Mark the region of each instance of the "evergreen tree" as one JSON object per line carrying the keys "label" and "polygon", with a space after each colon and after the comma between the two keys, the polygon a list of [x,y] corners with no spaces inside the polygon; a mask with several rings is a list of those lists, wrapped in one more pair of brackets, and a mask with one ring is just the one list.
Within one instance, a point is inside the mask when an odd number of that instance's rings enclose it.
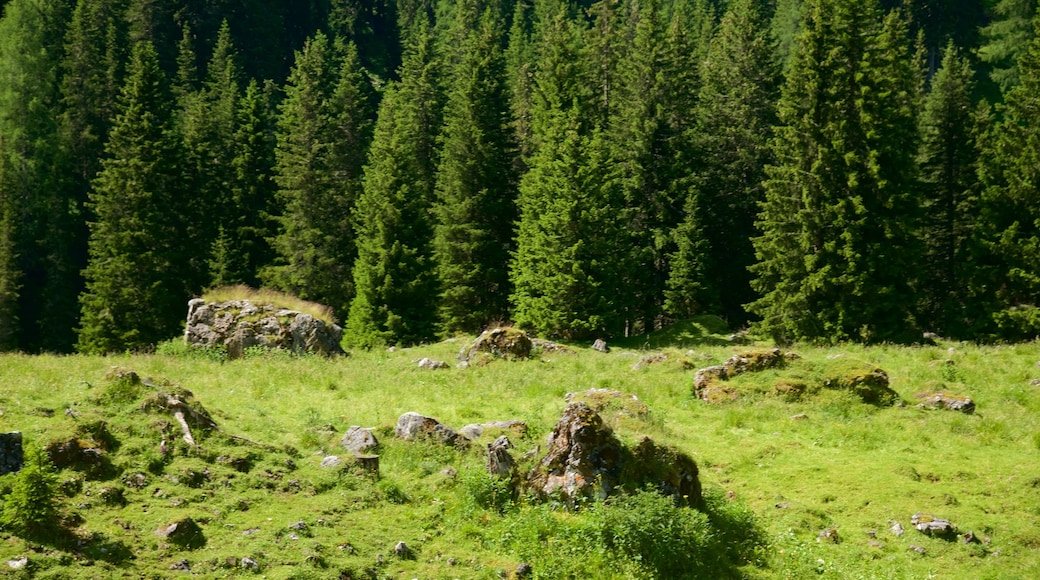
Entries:
{"label": "evergreen tree", "polygon": [[967,59],[961,57],[951,40],[944,52],[942,62],[931,82],[931,89],[925,101],[920,122],[921,148],[918,160],[921,168],[924,218],[919,231],[925,250],[923,285],[922,323],[939,334],[958,338],[970,338],[978,317],[977,302],[971,295],[972,254],[970,246],[978,213],[977,162],[978,120],[971,100],[974,73]]}
{"label": "evergreen tree", "polygon": [[436,185],[437,201],[434,207],[436,219],[434,247],[441,289],[440,308],[442,329],[447,332],[478,332],[487,324],[508,319],[509,283],[507,266],[512,244],[513,227],[516,217],[515,204],[514,147],[508,121],[503,55],[500,46],[500,22],[492,11],[486,11],[478,29],[471,32],[462,47],[462,60],[454,72],[453,87],[446,106],[441,158]]}
{"label": "evergreen tree", "polygon": [[1037,0],[999,0],[994,7],[992,21],[981,30],[982,44],[978,50],[979,58],[988,65],[990,78],[998,85],[1001,94],[1005,95],[1019,83],[1019,70],[1018,61],[1028,48],[1030,42],[1035,36],[1032,20],[1037,11]]}
{"label": "evergreen tree", "polygon": [[1002,121],[996,125],[987,143],[988,149],[981,171],[984,185],[981,225],[985,228],[980,234],[988,252],[984,260],[997,266],[989,271],[988,288],[996,303],[993,316],[1001,338],[1014,340],[1037,338],[1040,334],[1040,214],[1040,13],[1034,19],[1035,30],[1026,50],[1018,61],[1019,83],[1007,94]]}
{"label": "evergreen tree", "polygon": [[178,212],[185,204],[179,189],[181,173],[179,139],[172,131],[169,93],[153,47],[146,41],[134,45],[126,82],[120,96],[119,111],[105,147],[106,158],[90,192],[90,207],[95,217],[90,224],[89,261],[85,274],[87,285],[81,298],[82,314],[77,347],[81,352],[100,353],[147,347],[177,334],[183,321],[184,304],[195,289],[187,287],[184,277],[188,260],[179,244],[184,225]]}
{"label": "evergreen tree", "polygon": [[16,186],[7,180],[13,179],[9,154],[5,146],[4,136],[0,135],[0,351],[9,351],[18,349],[19,319],[18,300],[22,274],[18,263],[17,246],[17,223],[18,209],[17,200],[10,197]]}
{"label": "evergreen tree", "polygon": [[755,260],[751,239],[756,234],[754,224],[762,197],[761,184],[765,177],[764,167],[770,160],[768,141],[775,118],[774,106],[778,84],[778,72],[772,65],[773,44],[769,40],[764,17],[759,11],[756,0],[736,0],[723,18],[701,67],[701,84],[693,136],[696,147],[697,184],[685,210],[685,221],[678,237],[679,253],[673,257],[671,274],[665,294],[670,312],[675,315],[687,315],[705,311],[721,313],[733,326],[747,321],[743,306],[754,298],[747,269]]}
{"label": "evergreen tree", "polygon": [[349,45],[342,51],[345,56],[341,61],[335,58],[336,52],[325,35],[319,32],[299,53],[287,86],[278,121],[275,179],[279,186],[278,201],[284,208],[281,218],[281,231],[273,242],[279,259],[260,276],[268,284],[329,306],[341,317],[346,312],[354,294],[351,271],[356,254],[353,208],[360,191],[361,170],[370,138],[369,88],[354,45]]}
{"label": "evergreen tree", "polygon": [[881,28],[877,3],[846,0],[809,0],[805,25],[779,106],[780,123],[774,147],[777,164],[768,168],[763,209],[759,222],[762,234],[753,241],[759,261],[753,268],[755,288],[762,296],[748,307],[763,319],[758,328],[778,340],[871,341],[915,339],[910,282],[915,251],[910,228],[915,217],[913,160],[916,126],[913,115],[919,81],[909,49],[907,25],[894,13],[885,18]]}
{"label": "evergreen tree", "polygon": [[432,246],[433,231],[431,209],[434,200],[435,172],[438,163],[437,134],[441,125],[439,74],[431,36],[425,23],[421,20],[400,72],[401,81],[388,87],[380,105],[375,132],[364,175],[363,190],[356,207],[358,256],[354,266],[355,297],[351,304],[345,331],[345,341],[354,346],[366,348],[386,344],[416,344],[434,337],[438,319],[438,286]]}
{"label": "evergreen tree", "polygon": [[16,288],[18,300],[17,313],[6,312],[11,318],[1,325],[18,329],[17,347],[24,350],[69,350],[66,338],[75,318],[75,301],[78,274],[74,258],[75,226],[75,204],[69,200],[60,180],[61,166],[57,119],[60,115],[60,63],[66,26],[71,8],[67,3],[38,0],[14,0],[8,4],[0,21],[0,137],[5,147],[0,154],[7,156],[4,182],[0,183],[1,215],[7,216],[12,256],[17,255],[17,265],[0,274],[13,277],[1,282],[12,299]]}

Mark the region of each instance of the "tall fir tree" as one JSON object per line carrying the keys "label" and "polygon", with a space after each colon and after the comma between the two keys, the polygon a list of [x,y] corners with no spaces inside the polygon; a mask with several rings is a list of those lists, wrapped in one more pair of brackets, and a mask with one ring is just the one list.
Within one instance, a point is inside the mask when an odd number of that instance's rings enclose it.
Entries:
{"label": "tall fir tree", "polygon": [[758,222],[763,234],[753,240],[759,261],[753,268],[753,286],[762,296],[748,307],[762,319],[758,329],[779,341],[804,340],[905,341],[919,339],[913,318],[911,286],[916,250],[911,233],[916,213],[913,172],[916,137],[914,105],[918,97],[917,67],[909,50],[907,26],[895,12],[882,20],[876,3],[847,0],[812,0],[807,4],[805,25],[779,105],[779,123],[774,148],[777,164],[769,167],[763,209]]}
{"label": "tall fir tree", "polygon": [[8,4],[0,21],[0,138],[5,144],[2,154],[7,156],[7,178],[1,183],[0,202],[6,205],[0,212],[8,216],[17,268],[0,274],[16,276],[18,282],[2,283],[12,292],[19,287],[16,319],[4,325],[17,327],[18,348],[29,351],[51,350],[66,351],[70,348],[67,338],[75,320],[78,273],[74,257],[76,206],[61,182],[62,165],[57,123],[60,113],[61,58],[65,32],[72,7],[66,2],[47,2],[40,0],[14,0]]}
{"label": "tall fir tree", "polygon": [[134,45],[125,83],[121,93],[118,113],[105,148],[106,156],[90,193],[90,205],[95,219],[90,223],[89,262],[85,271],[86,289],[81,297],[82,315],[77,347],[81,352],[102,353],[144,348],[177,335],[183,319],[184,305],[195,289],[188,287],[182,274],[187,270],[188,257],[180,246],[180,233],[185,225],[179,212],[184,203],[180,189],[181,163],[180,138],[173,132],[169,92],[154,49],[149,42],[143,41]]}
{"label": "tall fir tree", "polygon": [[928,272],[922,276],[922,325],[944,336],[963,339],[972,337],[980,322],[979,301],[973,294],[972,274],[975,269],[972,245],[978,212],[978,189],[977,185],[979,128],[978,113],[972,102],[974,73],[970,64],[951,41],[947,46],[924,103],[920,121],[921,145],[918,161],[921,168],[923,219],[918,231],[926,254],[921,267]]}
{"label": "tall fir tree", "polygon": [[1001,95],[1005,95],[1020,81],[1019,60],[1028,49],[1031,39],[1035,38],[1035,32],[1032,21],[1037,12],[1038,1],[1034,0],[998,0],[993,7],[992,21],[981,30],[981,44],[978,48],[978,57],[989,68],[989,76],[999,89]]}
{"label": "tall fir tree", "polygon": [[17,226],[18,206],[15,199],[10,198],[15,190],[14,184],[8,181],[14,179],[9,153],[5,146],[4,136],[0,134],[0,352],[16,350],[19,344],[19,314],[18,301],[22,275],[18,262]]}
{"label": "tall fir tree", "polygon": [[346,313],[354,294],[351,271],[356,254],[355,226],[352,209],[360,193],[361,170],[370,138],[370,98],[368,81],[360,65],[356,49],[352,44],[342,49],[343,58],[337,60],[335,47],[320,31],[299,53],[288,83],[278,119],[278,137],[275,178],[279,186],[278,201],[283,207],[280,232],[274,242],[278,257],[275,265],[265,270],[261,277],[267,284],[329,306],[342,318]]}
{"label": "tall fir tree", "polygon": [[353,271],[356,294],[351,304],[343,338],[351,345],[364,348],[388,344],[416,344],[435,337],[438,320],[438,286],[432,246],[433,230],[431,208],[434,200],[435,176],[438,159],[437,135],[441,125],[440,73],[432,39],[426,20],[420,20],[415,29],[400,72],[400,81],[387,89],[380,104],[375,133],[364,174],[363,190],[356,207],[358,256]]}
{"label": "tall fir tree", "polygon": [[995,125],[992,135],[987,138],[987,148],[980,170],[985,188],[982,201],[982,230],[979,235],[987,250],[984,262],[996,266],[988,271],[987,287],[995,302],[993,317],[1000,338],[1014,340],[1040,338],[1040,12],[1034,18],[1034,35],[1018,61],[1019,81],[1006,96],[1002,121]]}
{"label": "tall fir tree", "polygon": [[442,329],[447,333],[480,331],[487,324],[508,319],[509,278],[507,265],[512,246],[513,226],[516,219],[515,200],[515,147],[509,125],[509,114],[501,46],[501,19],[489,9],[460,46],[461,59],[452,74],[452,88],[446,105],[441,157],[436,184],[434,251],[441,290],[440,311]]}
{"label": "tall fir tree", "polygon": [[736,0],[723,18],[701,67],[701,80],[695,126],[691,131],[696,151],[696,183],[684,209],[685,221],[677,235],[677,248],[665,293],[670,313],[677,316],[708,312],[720,314],[736,327],[748,321],[743,306],[754,299],[748,268],[756,260],[750,239],[756,235],[754,224],[763,195],[761,185],[765,177],[764,168],[771,160],[768,143],[775,120],[775,104],[779,81],[778,70],[773,64],[774,43],[770,41],[766,21],[755,0]]}

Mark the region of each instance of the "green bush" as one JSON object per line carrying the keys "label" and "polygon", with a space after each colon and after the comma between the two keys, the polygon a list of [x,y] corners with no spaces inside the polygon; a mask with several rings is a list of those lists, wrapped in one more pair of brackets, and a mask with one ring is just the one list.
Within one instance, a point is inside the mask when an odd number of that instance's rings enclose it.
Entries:
{"label": "green bush", "polygon": [[509,480],[493,476],[483,469],[473,468],[459,474],[459,481],[468,498],[480,508],[495,511],[499,513],[505,513],[513,504],[513,489]]}
{"label": "green bush", "polygon": [[58,508],[56,499],[58,488],[58,478],[54,467],[43,448],[32,446],[26,450],[24,465],[15,477],[10,492],[5,498],[0,523],[4,528],[26,538],[41,539],[49,537],[55,530]]}

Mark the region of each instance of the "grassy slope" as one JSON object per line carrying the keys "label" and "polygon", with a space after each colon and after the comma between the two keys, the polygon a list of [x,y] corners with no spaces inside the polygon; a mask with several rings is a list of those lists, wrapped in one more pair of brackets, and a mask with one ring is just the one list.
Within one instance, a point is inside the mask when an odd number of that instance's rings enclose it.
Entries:
{"label": "grassy slope", "polygon": [[[120,480],[89,481],[62,505],[83,517],[79,532],[115,553],[128,550],[137,556],[128,560],[86,547],[75,550],[31,546],[0,531],[0,563],[27,554],[36,564],[37,577],[180,576],[169,566],[186,559],[195,573],[216,576],[250,574],[236,566],[243,556],[259,560],[267,577],[335,577],[338,569],[380,577],[491,578],[527,559],[541,576],[612,577],[602,550],[578,548],[584,517],[520,506],[499,514],[467,500],[477,486],[466,483],[483,462],[479,447],[466,453],[392,441],[388,431],[404,411],[418,411],[457,428],[471,422],[522,418],[530,425],[530,435],[516,442],[518,456],[541,442],[558,418],[566,393],[596,387],[636,393],[651,409],[649,422],[612,419],[624,439],[637,431],[684,449],[698,461],[705,490],[753,510],[770,543],[757,562],[729,572],[756,578],[803,578],[815,574],[837,578],[1040,578],[1040,398],[1030,380],[1040,378],[1040,344],[985,348],[954,343],[924,348],[795,348],[807,364],[838,355],[874,363],[889,372],[893,387],[910,405],[879,409],[830,391],[797,403],[757,395],[722,405],[707,405],[690,395],[693,372],[682,368],[679,357],[703,366],[717,364],[742,348],[721,345],[720,337],[702,334],[696,344],[669,349],[671,360],[636,371],[631,368],[646,351],[615,349],[607,355],[582,348],[575,354],[549,354],[531,362],[494,364],[481,368],[422,371],[413,362],[423,356],[452,361],[462,342],[447,342],[418,349],[359,353],[339,360],[269,356],[224,363],[171,356],[63,357],[0,357],[0,431],[21,430],[29,442],[44,442],[79,421],[63,414],[71,406],[90,414],[91,402],[106,390],[105,374],[112,365],[133,368],[143,377],[164,377],[192,391],[225,432],[276,447],[246,474],[222,466],[216,456],[250,452],[203,440],[203,454],[178,446],[173,459],[148,472],[148,485],[140,490],[126,488],[127,507],[97,505],[101,486],[118,486]],[[341,433],[351,424],[382,427],[381,481],[337,476],[318,467],[323,455],[336,452],[338,436],[321,432],[327,423]],[[115,462],[128,470],[151,458],[159,437],[135,407],[105,410],[109,425],[135,424],[116,435],[127,440]],[[910,516],[919,510],[934,514],[991,541],[983,546],[926,538],[909,527]],[[976,415],[918,409],[912,396],[940,382],[978,402]],[[170,547],[153,531],[183,514],[202,522],[207,544],[190,552]],[[391,547],[401,539],[419,550],[415,560],[390,558]],[[208,483],[190,488],[182,480],[191,469],[212,471]],[[835,546],[814,541],[823,528],[836,528],[843,541]],[[284,470],[287,447],[297,448],[296,471]],[[310,528],[291,540],[288,524],[304,520]],[[908,531],[900,538],[889,533],[890,520],[899,520]],[[449,464],[461,473],[456,481],[440,473]],[[747,380],[769,383],[768,372]]]}

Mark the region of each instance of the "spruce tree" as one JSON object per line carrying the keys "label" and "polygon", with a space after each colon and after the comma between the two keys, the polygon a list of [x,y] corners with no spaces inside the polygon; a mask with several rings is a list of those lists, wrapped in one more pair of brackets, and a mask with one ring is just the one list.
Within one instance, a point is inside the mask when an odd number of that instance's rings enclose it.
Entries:
{"label": "spruce tree", "polygon": [[670,313],[679,316],[705,311],[720,314],[735,326],[748,320],[742,306],[754,298],[747,269],[755,260],[751,239],[756,234],[754,224],[762,197],[761,184],[765,177],[764,167],[770,160],[768,142],[775,119],[774,109],[778,82],[777,70],[772,64],[773,44],[769,39],[765,21],[754,0],[737,0],[723,18],[701,67],[701,80],[695,126],[691,131],[696,151],[696,184],[684,210],[686,220],[677,234],[678,252],[673,258],[666,296]]}
{"label": "spruce tree", "polygon": [[924,104],[920,122],[921,147],[918,159],[921,170],[924,218],[919,229],[925,252],[922,267],[927,271],[922,277],[922,322],[927,328],[944,336],[964,339],[971,338],[979,316],[977,300],[971,296],[973,263],[971,244],[978,212],[977,163],[978,120],[972,98],[974,73],[968,60],[960,55],[952,40],[946,48]]}
{"label": "spruce tree", "polygon": [[120,96],[119,110],[105,148],[106,156],[90,193],[90,206],[95,220],[90,223],[89,262],[85,271],[86,289],[81,297],[82,315],[77,347],[82,352],[103,353],[148,347],[178,334],[183,318],[185,305],[193,290],[184,280],[188,259],[180,246],[184,224],[179,213],[184,204],[180,183],[181,172],[179,139],[172,131],[170,96],[153,47],[146,41],[134,45],[126,81]]}
{"label": "spruce tree", "polygon": [[438,286],[432,246],[433,231],[431,209],[434,200],[435,172],[438,162],[437,134],[441,125],[439,74],[431,36],[425,21],[419,21],[400,73],[401,81],[388,87],[380,104],[375,133],[364,174],[363,190],[356,207],[358,253],[353,272],[356,294],[351,304],[344,337],[348,344],[365,348],[387,344],[416,344],[435,337],[438,318]]}
{"label": "spruce tree", "polygon": [[18,300],[22,273],[19,267],[17,251],[17,218],[19,211],[17,200],[11,196],[15,188],[8,180],[13,179],[9,155],[5,145],[4,137],[0,134],[0,353],[18,349],[19,319]]}
{"label": "spruce tree", "polygon": [[442,329],[446,332],[478,332],[487,324],[508,319],[508,298],[510,291],[507,266],[512,244],[513,224],[516,220],[514,162],[515,148],[509,126],[502,51],[500,47],[501,21],[490,11],[486,11],[477,28],[469,33],[461,48],[461,61],[454,70],[452,88],[446,107],[436,188],[434,250],[441,290],[440,311]]}
{"label": "spruce tree", "polygon": [[895,12],[881,22],[877,3],[846,0],[811,0],[806,7],[807,19],[779,105],[780,122],[774,147],[777,163],[769,167],[763,209],[758,223],[763,233],[753,241],[759,261],[753,268],[753,286],[762,296],[748,307],[763,319],[758,329],[778,340],[871,341],[916,339],[910,285],[916,256],[911,230],[915,216],[913,162],[916,127],[913,115],[919,84],[915,65],[908,49],[907,27]]}
{"label": "spruce tree", "polygon": [[1040,231],[1040,13],[1034,19],[1034,35],[1018,62],[1019,82],[1006,96],[1002,121],[996,125],[986,144],[988,148],[981,171],[985,188],[982,201],[982,230],[979,235],[987,250],[984,263],[995,264],[986,281],[995,302],[993,317],[1000,337],[1011,340],[1034,339],[1040,336]]}
{"label": "spruce tree", "polygon": [[329,306],[342,318],[354,295],[351,270],[356,254],[353,208],[360,191],[361,170],[370,138],[369,88],[354,45],[345,46],[342,60],[336,58],[337,51],[320,31],[299,52],[287,86],[278,121],[275,179],[279,186],[278,200],[284,209],[280,217],[281,231],[273,242],[278,257],[275,265],[264,271],[261,277],[267,284]]}
{"label": "spruce tree", "polygon": [[1028,49],[1031,41],[1035,36],[1032,20],[1037,11],[1037,0],[999,0],[993,8],[992,21],[981,30],[982,43],[978,50],[978,56],[989,68],[989,76],[998,87],[1002,96],[1006,94],[1020,81],[1019,60]]}

